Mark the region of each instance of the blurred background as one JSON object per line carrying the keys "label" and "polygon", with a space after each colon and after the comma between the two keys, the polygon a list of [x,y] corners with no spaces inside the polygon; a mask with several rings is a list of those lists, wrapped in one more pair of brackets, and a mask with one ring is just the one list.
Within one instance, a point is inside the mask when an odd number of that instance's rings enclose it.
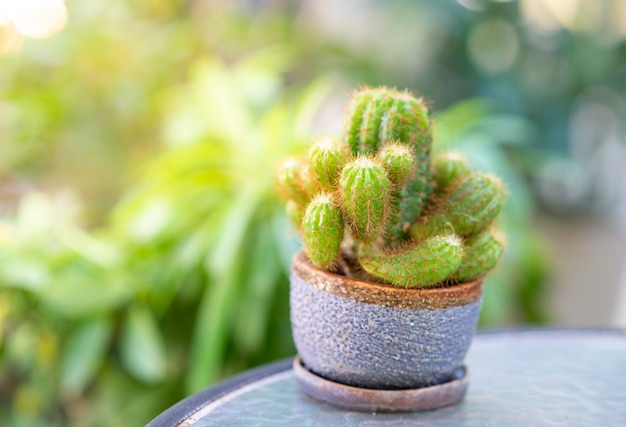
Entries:
{"label": "blurred background", "polygon": [[508,252],[487,283],[481,328],[537,324],[626,327],[626,3],[622,0],[449,0],[335,1],[327,0],[193,0],[104,2],[95,0],[0,0],[0,420],[9,427],[142,425],[181,398],[246,368],[293,354],[288,315],[288,267],[299,242],[273,192],[273,172],[280,159],[303,151],[314,136],[338,135],[348,95],[361,85],[385,85],[406,88],[430,98],[436,125],[436,149],[453,148],[466,152],[475,168],[503,176],[512,194],[502,221],[509,241]]}

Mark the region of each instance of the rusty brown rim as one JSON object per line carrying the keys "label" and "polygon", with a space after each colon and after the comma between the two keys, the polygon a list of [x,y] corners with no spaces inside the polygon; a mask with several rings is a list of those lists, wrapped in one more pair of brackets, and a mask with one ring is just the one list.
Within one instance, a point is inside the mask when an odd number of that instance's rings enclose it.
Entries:
{"label": "rusty brown rim", "polygon": [[446,287],[424,289],[404,288],[358,280],[320,270],[313,266],[303,252],[299,252],[294,256],[292,264],[292,273],[311,285],[335,295],[365,303],[405,309],[425,309],[434,310],[462,306],[475,302],[481,297],[483,278],[475,281]]}
{"label": "rusty brown rim", "polygon": [[415,389],[397,390],[382,390],[353,387],[325,379],[308,370],[302,363],[301,358],[297,355],[293,362],[293,369],[299,388],[307,395],[315,399],[346,409],[371,412],[412,412],[432,410],[459,403],[464,397],[467,391],[469,381],[466,368],[461,366],[458,371],[457,376],[448,382],[438,385]]}

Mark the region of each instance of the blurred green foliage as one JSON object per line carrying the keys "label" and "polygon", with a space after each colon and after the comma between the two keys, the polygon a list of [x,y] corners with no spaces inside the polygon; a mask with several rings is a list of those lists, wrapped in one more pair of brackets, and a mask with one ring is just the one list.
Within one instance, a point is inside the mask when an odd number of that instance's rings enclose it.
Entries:
{"label": "blurred green foliage", "polygon": [[[503,222],[510,248],[486,289],[482,326],[549,320],[544,306],[548,256],[530,226],[536,207],[531,183],[554,158],[580,163],[586,159],[567,136],[573,120],[585,119],[585,106],[602,104],[618,118],[623,110],[623,42],[605,35],[607,26],[547,29],[524,21],[517,3],[476,0],[462,2],[397,1],[329,8],[328,2],[234,1],[154,2],[143,0],[110,3],[69,0],[69,26],[50,39],[26,42],[19,52],[0,57],[0,419],[9,426],[59,426],[142,425],[177,400],[230,374],[293,353],[288,315],[288,271],[290,258],[300,245],[272,191],[275,163],[293,152],[301,152],[313,134],[337,133],[346,93],[360,84],[404,86],[433,98],[438,147],[464,150],[476,168],[503,176],[512,194]],[[597,163],[580,166],[592,172]]]}
{"label": "blurred green foliage", "polygon": [[[105,228],[88,233],[77,226],[65,203],[55,207],[45,195],[33,193],[24,197],[14,221],[5,222],[0,246],[2,290],[5,332],[2,371],[20,383],[4,385],[16,394],[9,396],[14,415],[2,414],[17,425],[74,419],[75,399],[88,394],[93,400],[85,417],[77,413],[79,422],[98,425],[98,417],[112,424],[127,424],[126,416],[145,422],[165,405],[234,371],[290,354],[293,350],[289,332],[286,273],[290,257],[297,245],[273,193],[273,172],[279,160],[303,143],[328,83],[321,79],[298,91],[297,100],[283,93],[279,69],[288,59],[282,49],[272,48],[245,58],[228,68],[216,59],[204,58],[193,64],[188,82],[167,94],[163,141],[166,146],[143,166],[140,177],[115,207]],[[132,401],[137,393],[145,395],[129,413],[116,405]],[[98,396],[110,393],[118,396],[114,402]],[[59,376],[41,380],[55,370]],[[29,393],[23,403],[19,395]]]}

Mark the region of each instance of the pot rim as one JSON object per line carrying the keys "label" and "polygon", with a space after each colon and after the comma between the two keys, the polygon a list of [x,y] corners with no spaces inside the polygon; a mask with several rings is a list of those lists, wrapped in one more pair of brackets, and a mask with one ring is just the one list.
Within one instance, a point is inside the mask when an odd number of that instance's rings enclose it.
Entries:
{"label": "pot rim", "polygon": [[475,302],[482,296],[483,277],[471,282],[452,285],[447,287],[427,288],[403,288],[390,285],[359,280],[321,270],[314,266],[307,257],[304,251],[300,251],[294,255],[292,263],[292,274],[296,275],[309,284],[317,288],[335,295],[364,303],[406,309],[419,309],[436,310],[462,306]]}

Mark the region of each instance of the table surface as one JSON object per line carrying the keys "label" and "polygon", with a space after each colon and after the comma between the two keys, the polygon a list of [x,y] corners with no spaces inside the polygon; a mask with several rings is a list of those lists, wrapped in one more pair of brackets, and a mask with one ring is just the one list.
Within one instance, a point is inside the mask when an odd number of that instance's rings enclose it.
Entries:
{"label": "table surface", "polygon": [[365,413],[342,410],[313,400],[299,393],[291,367],[292,359],[282,361],[253,370],[185,399],[153,420],[147,427],[270,426],[430,426],[626,426],[626,330],[549,330],[535,329],[481,333],[477,334],[465,361],[470,377],[469,389],[464,401],[458,405],[428,412],[401,414]]}

